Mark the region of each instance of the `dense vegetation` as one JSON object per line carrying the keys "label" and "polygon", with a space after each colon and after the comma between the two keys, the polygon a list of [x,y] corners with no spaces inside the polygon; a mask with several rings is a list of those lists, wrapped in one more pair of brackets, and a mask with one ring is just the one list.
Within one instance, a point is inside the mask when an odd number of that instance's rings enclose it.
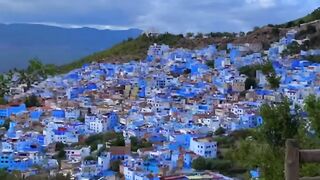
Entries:
{"label": "dense vegetation", "polygon": [[139,139],[136,137],[130,137],[131,145],[131,151],[137,152],[136,151],[141,148],[145,148],[152,147],[152,143],[149,142],[145,139]]}
{"label": "dense vegetation", "polygon": [[58,152],[55,156],[55,158],[59,161],[60,161],[66,158],[66,151],[64,150],[66,146],[65,144],[61,142],[57,142],[55,146],[55,151]]}
{"label": "dense vegetation", "polygon": [[307,56],[303,58],[307,60],[308,60],[308,61],[316,63],[320,63],[320,56]]}
{"label": "dense vegetation", "polygon": [[104,144],[107,142],[109,142],[111,146],[124,146],[125,144],[124,138],[122,133],[108,132],[104,133],[101,133],[92,135],[86,138],[85,142],[81,144],[81,143],[78,145],[86,145],[91,147],[91,150],[96,150],[98,144]]}
{"label": "dense vegetation", "polygon": [[[294,110],[290,109],[290,105],[289,101],[285,99],[283,102],[277,105],[265,104],[260,108],[260,114],[263,118],[264,121],[262,126],[256,129],[252,129],[236,131],[226,136],[215,137],[215,140],[218,142],[219,150],[218,158],[216,160],[199,158],[194,161],[192,165],[193,168],[199,170],[208,170],[219,171],[225,174],[228,174],[242,178],[249,179],[249,170],[256,169],[258,166],[264,179],[280,180],[284,179],[285,140],[289,138],[294,138],[298,140],[301,148],[320,148],[320,122],[317,120],[320,115],[320,99],[318,99],[314,96],[311,96],[306,99],[304,108],[296,107]],[[303,164],[301,168],[301,176],[320,176],[320,165],[312,164]],[[311,123],[311,127],[306,125],[306,120],[301,117],[302,112],[306,112],[309,116],[308,119]],[[241,173],[246,172],[245,175]]]}
{"label": "dense vegetation", "polygon": [[206,60],[206,65],[211,68],[214,69],[215,67],[214,61],[212,60],[208,60],[207,62]]}
{"label": "dense vegetation", "polygon": [[192,164],[192,168],[198,170],[212,170],[221,171],[225,171],[231,168],[232,165],[230,160],[216,159],[206,159],[202,157],[199,157],[193,161]]}
{"label": "dense vegetation", "polygon": [[251,85],[254,89],[257,86],[256,71],[259,70],[266,76],[268,81],[270,85],[270,88],[275,89],[279,87],[280,83],[280,77],[277,77],[275,71],[273,67],[272,62],[269,61],[262,64],[256,64],[252,65],[244,66],[239,69],[240,74],[244,74],[248,77],[245,82],[245,86],[246,90],[250,89]]}
{"label": "dense vegetation", "polygon": [[24,102],[27,108],[28,107],[40,107],[41,105],[41,103],[36,95],[33,94],[33,95],[26,97],[25,102]]}
{"label": "dense vegetation", "polygon": [[[16,70],[18,69],[11,70],[6,74],[0,74],[0,104],[5,104],[6,102],[5,98],[4,98],[10,91],[10,87],[13,87],[18,85],[19,84],[23,84],[25,85],[24,90],[28,90],[31,86],[33,83],[38,82],[47,78],[48,76],[56,74],[56,66],[51,64],[47,65],[42,64],[40,60],[38,59],[31,59],[27,68],[28,69],[20,70]],[[13,82],[13,76],[16,76],[14,75],[18,76],[17,82]],[[32,97],[33,98],[32,100],[31,98],[33,104],[35,101],[34,97]],[[39,104],[34,104],[35,106]]]}

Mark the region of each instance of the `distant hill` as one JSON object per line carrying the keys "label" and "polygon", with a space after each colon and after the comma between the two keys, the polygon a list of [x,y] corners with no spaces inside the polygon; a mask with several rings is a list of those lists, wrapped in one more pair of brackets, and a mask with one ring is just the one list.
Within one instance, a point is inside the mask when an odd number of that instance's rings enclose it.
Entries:
{"label": "distant hill", "polygon": [[[192,49],[204,47],[214,43],[223,48],[230,42],[235,43],[251,43],[260,44],[263,49],[269,48],[271,43],[278,41],[280,37],[284,36],[288,30],[294,28],[298,30],[298,39],[308,37],[310,38],[310,48],[320,48],[320,23],[311,25],[316,27],[316,31],[312,32],[310,29],[310,23],[320,19],[320,7],[306,16],[284,24],[275,25],[270,24],[260,28],[257,28],[243,36],[237,37],[231,33],[211,33],[204,38],[201,36],[193,38],[188,38],[181,35],[177,35],[166,33],[167,34],[162,34],[156,37],[148,37],[144,35],[139,36],[138,38],[120,43],[109,49],[97,52],[89,56],[87,56],[77,61],[61,66],[61,73],[67,72],[75,68],[79,68],[82,64],[94,61],[122,62],[126,62],[137,59],[142,59],[146,57],[147,50],[150,45],[154,43],[163,43],[175,48],[185,48]],[[300,27],[301,23],[306,25]]]}
{"label": "distant hill", "polygon": [[99,51],[107,49],[129,38],[135,38],[140,35],[142,31],[138,29],[120,30],[101,30],[90,28],[63,28],[51,26],[34,24],[0,24],[0,62],[2,63],[0,67],[0,72],[3,72],[13,68],[22,68],[26,67],[28,60],[36,57],[40,59],[45,63],[58,65],[67,64],[75,60],[93,53]]}

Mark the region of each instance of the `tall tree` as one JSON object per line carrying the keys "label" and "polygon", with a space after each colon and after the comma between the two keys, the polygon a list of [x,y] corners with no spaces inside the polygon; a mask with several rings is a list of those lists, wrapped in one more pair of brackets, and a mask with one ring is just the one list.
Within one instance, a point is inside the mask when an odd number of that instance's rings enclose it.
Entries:
{"label": "tall tree", "polygon": [[48,76],[49,75],[54,75],[56,72],[56,66],[51,64],[47,65],[45,65],[38,59],[34,58],[29,61],[29,64],[26,70],[22,70],[18,71],[20,75],[19,82],[21,84],[26,84],[27,86],[27,90],[30,88],[33,83],[46,79]]}
{"label": "tall tree", "polygon": [[267,143],[271,145],[273,147],[283,147],[285,143],[285,140],[289,138],[293,138],[297,135],[298,131],[300,117],[297,114],[297,112],[292,112],[290,108],[290,104],[288,100],[286,98],[282,104],[276,105],[265,104],[261,107],[260,112],[263,119],[263,124],[261,128],[261,132]]}
{"label": "tall tree", "polygon": [[9,79],[2,74],[0,74],[0,97],[4,97],[9,91],[9,83],[10,83]]}
{"label": "tall tree", "polygon": [[316,96],[312,95],[306,98],[305,103],[304,109],[307,113],[308,115],[308,119],[311,123],[311,126],[313,130],[314,130],[318,137],[320,137],[320,99],[315,97]]}

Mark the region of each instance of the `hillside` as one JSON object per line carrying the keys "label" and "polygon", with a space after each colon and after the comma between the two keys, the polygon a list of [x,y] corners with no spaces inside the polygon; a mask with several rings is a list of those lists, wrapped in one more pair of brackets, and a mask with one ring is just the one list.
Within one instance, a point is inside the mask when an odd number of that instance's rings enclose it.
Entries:
{"label": "hillside", "polygon": [[320,19],[320,7],[319,7],[309,14],[303,17],[299,18],[295,20],[290,21],[286,23],[278,25],[280,27],[284,27],[288,28],[296,26],[299,26],[300,24],[309,23]]}
{"label": "hillside", "polygon": [[167,33],[157,36],[153,37],[149,37],[145,35],[142,35],[135,39],[130,39],[119,44],[118,44],[111,48],[103,51],[97,52],[91,55],[69,64],[59,67],[60,73],[64,73],[69,71],[75,68],[80,68],[83,64],[92,62],[93,61],[106,61],[114,63],[121,62],[127,62],[131,60],[144,59],[146,56],[148,47],[154,43],[162,44],[167,44],[171,47],[175,48],[179,48],[196,49],[205,47],[211,44],[217,44],[219,48],[225,49],[227,43],[252,43],[261,44],[261,48],[268,48],[271,43],[277,41],[281,35],[282,35],[287,31],[285,28],[263,27],[251,32],[246,35],[242,37],[236,37],[235,34],[229,33],[210,33],[205,37],[197,35],[193,38],[184,37],[183,35],[176,35]]}
{"label": "hillside", "polygon": [[136,29],[122,30],[101,30],[90,28],[63,28],[51,26],[35,24],[0,24],[0,35],[1,39],[0,44],[0,62],[9,62],[11,63],[6,63],[0,67],[0,73],[14,68],[26,68],[29,59],[37,57],[44,62],[42,63],[60,65],[69,63],[74,60],[111,47],[130,37],[135,38],[141,34],[141,30]]}
{"label": "hillside", "polygon": [[[237,44],[246,43],[253,43],[261,46],[262,49],[268,49],[271,43],[278,41],[280,37],[284,36],[287,31],[294,28],[298,31],[298,39],[302,39],[308,37],[310,38],[310,48],[320,48],[320,23],[313,23],[311,26],[314,26],[316,30],[310,30],[310,26],[309,24],[314,21],[320,19],[320,7],[306,16],[298,19],[281,25],[273,25],[271,24],[263,27],[257,28],[241,36],[238,36],[234,33],[207,33],[205,38],[202,34],[195,35],[194,38],[189,38],[187,33],[187,36],[165,33],[155,37],[147,37],[146,35],[142,35],[135,39],[124,41],[107,50],[100,51],[72,63],[61,66],[60,73],[65,73],[75,68],[79,68],[85,63],[89,63],[93,61],[106,61],[114,63],[121,62],[127,62],[131,60],[142,59],[146,58],[147,49],[152,43],[167,44],[171,47],[176,48],[186,48],[190,49],[201,48],[212,44],[216,44],[221,48],[225,48],[226,44],[230,42]],[[304,23],[304,25],[300,27],[300,23]]]}
{"label": "hillside", "polygon": [[147,53],[148,47],[154,43],[162,44],[166,44],[171,47],[178,48],[185,48],[192,49],[204,47],[210,44],[217,43],[215,44],[224,45],[228,42],[231,42],[235,39],[231,37],[220,37],[196,38],[192,39],[183,37],[183,35],[177,35],[167,33],[157,36],[149,37],[145,35],[141,35],[135,39],[129,39],[120,43],[109,49],[95,53],[91,55],[69,64],[59,67],[60,73],[64,73],[69,71],[75,68],[80,68],[83,64],[92,62],[93,61],[108,61],[114,63],[123,62],[127,62],[131,60],[144,59]]}

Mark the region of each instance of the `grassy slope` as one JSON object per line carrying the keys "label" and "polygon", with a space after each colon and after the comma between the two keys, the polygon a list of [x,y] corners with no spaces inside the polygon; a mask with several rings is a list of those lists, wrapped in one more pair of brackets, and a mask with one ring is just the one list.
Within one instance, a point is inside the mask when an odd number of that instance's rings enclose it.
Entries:
{"label": "grassy slope", "polygon": [[299,26],[301,24],[311,22],[317,20],[319,20],[320,18],[320,7],[316,9],[311,13],[301,18],[295,19],[297,20],[290,21],[284,24],[278,25],[281,27],[288,27]]}
{"label": "grassy slope", "polygon": [[64,65],[59,68],[59,73],[65,73],[70,71],[76,68],[80,68],[83,64],[88,63],[95,61],[101,62],[102,61],[106,61],[114,63],[123,62],[127,62],[131,60],[144,59],[147,54],[148,47],[154,43],[162,44],[166,44],[170,46],[175,48],[179,47],[192,49],[204,47],[210,44],[216,43],[221,45],[221,43],[225,44],[233,39],[219,37],[215,38],[211,38],[203,39],[202,38],[190,39],[185,38],[181,35],[175,35],[167,33],[166,34],[162,34],[156,37],[149,37],[142,35],[135,39],[131,39],[123,42],[109,49],[95,53],[72,63]]}

